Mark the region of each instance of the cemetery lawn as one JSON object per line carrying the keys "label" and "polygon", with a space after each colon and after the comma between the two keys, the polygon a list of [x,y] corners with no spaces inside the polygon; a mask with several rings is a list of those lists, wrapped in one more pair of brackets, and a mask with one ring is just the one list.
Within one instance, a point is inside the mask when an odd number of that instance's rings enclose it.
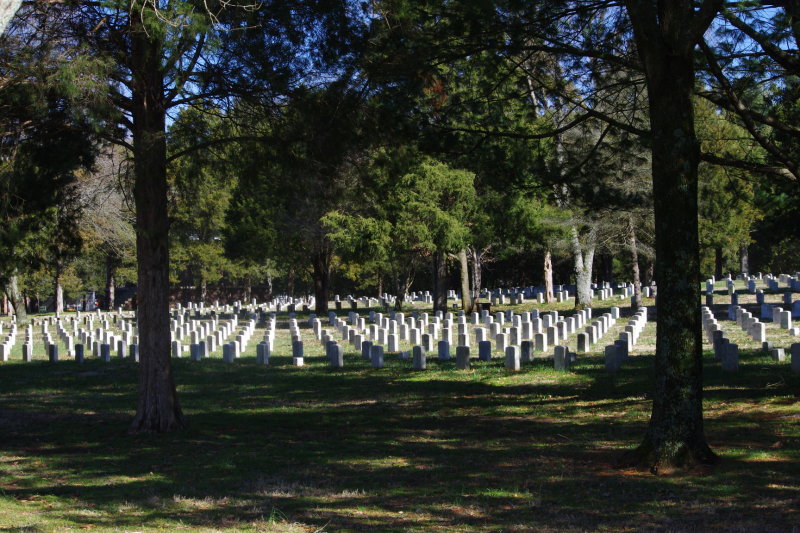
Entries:
{"label": "cemetery lawn", "polygon": [[190,426],[172,435],[126,436],[135,405],[136,365],[126,360],[47,363],[13,361],[0,365],[0,531],[356,531],[798,531],[800,520],[800,375],[756,352],[744,352],[739,374],[724,374],[707,353],[705,407],[707,440],[722,459],[716,468],[668,477],[614,468],[617,457],[640,442],[649,416],[652,355],[634,356],[615,377],[604,373],[601,355],[582,356],[570,373],[555,373],[545,358],[524,366],[521,373],[507,374],[499,357],[464,372],[430,359],[427,372],[411,372],[409,363],[387,355],[387,368],[376,370],[350,352],[343,370],[329,370],[321,356],[306,357],[306,367],[291,368],[289,357],[273,356],[269,367],[256,366],[253,352],[228,365],[215,358],[194,364],[187,359],[173,360],[182,405]]}

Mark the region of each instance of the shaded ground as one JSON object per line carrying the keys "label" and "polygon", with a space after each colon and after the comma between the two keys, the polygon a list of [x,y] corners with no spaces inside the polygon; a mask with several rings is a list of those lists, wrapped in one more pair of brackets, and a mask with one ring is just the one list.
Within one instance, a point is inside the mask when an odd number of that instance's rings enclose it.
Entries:
{"label": "shaded ground", "polygon": [[652,357],[638,356],[615,377],[603,373],[601,357],[583,357],[570,374],[555,374],[546,360],[537,361],[517,374],[506,374],[500,360],[474,365],[470,372],[456,371],[453,364],[431,361],[427,372],[412,373],[407,362],[390,360],[386,368],[374,371],[354,354],[347,354],[345,370],[328,370],[322,357],[309,357],[305,368],[292,368],[288,357],[274,357],[270,367],[257,367],[252,356],[228,366],[217,360],[174,362],[180,397],[191,427],[178,435],[129,437],[124,434],[135,407],[136,366],[129,362],[4,363],[0,370],[0,531],[85,530],[448,531],[800,531],[800,377],[783,364],[746,352],[739,374],[721,374],[718,364],[707,358],[705,399],[708,441],[723,460],[714,470],[664,478],[612,466],[622,451],[637,445],[649,415]]}

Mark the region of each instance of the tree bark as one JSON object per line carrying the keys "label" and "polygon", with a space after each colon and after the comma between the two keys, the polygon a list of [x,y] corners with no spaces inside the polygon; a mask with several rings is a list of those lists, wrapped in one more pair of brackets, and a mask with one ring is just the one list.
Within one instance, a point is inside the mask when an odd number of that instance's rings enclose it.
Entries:
{"label": "tree bark", "polygon": [[545,292],[545,302],[550,303],[555,301],[553,278],[553,270],[551,252],[548,248],[544,254],[543,273]]}
{"label": "tree bark", "polygon": [[243,302],[245,305],[249,304],[252,297],[252,277],[249,273],[244,275],[244,287]]}
{"label": "tree bark", "polygon": [[205,277],[201,275],[198,281],[196,288],[196,295],[198,299],[198,302],[202,303],[206,303],[207,293],[207,281]]}
{"label": "tree bark", "polygon": [[109,254],[106,258],[105,266],[106,270],[106,300],[107,310],[111,311],[113,309],[115,301],[115,284],[116,262],[116,258]]}
{"label": "tree bark", "polygon": [[715,279],[718,280],[722,278],[723,265],[724,259],[722,247],[718,246],[715,249]]}
{"label": "tree bark", "polygon": [[577,228],[574,224],[571,228],[571,244],[573,256],[573,263],[574,273],[576,280],[576,293],[575,308],[586,308],[592,306],[591,290],[592,274],[592,270],[595,248],[594,240],[595,236],[595,231],[593,227],[587,238],[588,243],[584,246],[581,245]]}
{"label": "tree bark", "polygon": [[462,302],[462,309],[466,312],[471,312],[473,309],[473,301],[470,289],[470,280],[467,255],[467,249],[463,249],[458,252],[458,257],[460,265],[461,284]]}
{"label": "tree bark", "polygon": [[179,404],[171,368],[170,351],[169,304],[169,260],[165,120],[164,88],[161,67],[162,47],[157,38],[148,34],[141,17],[132,15],[130,19],[132,48],[130,61],[133,73],[132,104],[136,217],[136,235],[138,270],[138,320],[140,358],[139,369],[139,399],[136,414],[129,430],[132,434],[173,431],[184,427],[184,418]]}
{"label": "tree bark", "polygon": [[446,313],[447,309],[447,273],[446,254],[436,251],[433,255],[433,294],[434,312],[440,310]]}
{"label": "tree bark", "polygon": [[657,340],[655,360],[656,379],[651,417],[643,443],[626,459],[647,466],[655,473],[667,473],[674,469],[712,463],[717,459],[705,441],[702,406],[702,353],[700,307],[700,274],[698,224],[698,181],[699,145],[695,133],[693,110],[693,93],[695,82],[693,59],[694,48],[713,18],[720,2],[706,2],[696,10],[691,2],[659,3],[657,10],[652,3],[629,0],[625,3],[633,25],[635,40],[644,66],[648,93],[652,149],[652,173],[655,220],[656,276],[659,286],[657,305]]}
{"label": "tree bark", "polygon": [[631,214],[628,220],[629,244],[631,252],[632,275],[634,290],[634,294],[633,307],[636,309],[642,305],[642,297],[640,273],[638,258],[637,241],[633,215]]}
{"label": "tree bark", "polygon": [[645,275],[644,284],[650,286],[654,281],[654,260],[647,260],[645,271]]}
{"label": "tree bark", "polygon": [[26,303],[24,296],[19,289],[17,272],[15,272],[9,279],[6,289],[6,294],[9,300],[18,325],[26,325],[29,321]]}
{"label": "tree bark", "polygon": [[485,251],[480,252],[475,248],[471,248],[472,270],[471,272],[472,276],[472,286],[473,306],[475,305],[475,301],[479,298],[482,286],[482,258]]}
{"label": "tree bark", "polygon": [[740,245],[740,256],[741,272],[744,276],[748,275],[750,270],[749,265],[749,251],[747,245]]}
{"label": "tree bark", "polygon": [[60,277],[60,273],[61,272],[57,271],[54,282],[55,282],[55,294],[54,311],[57,317],[63,312],[64,308],[64,304],[63,287],[61,283]]}
{"label": "tree bark", "polygon": [[330,280],[330,255],[326,253],[318,253],[314,259],[313,264],[313,276],[315,300],[315,311],[318,316],[327,315],[328,311],[329,286]]}

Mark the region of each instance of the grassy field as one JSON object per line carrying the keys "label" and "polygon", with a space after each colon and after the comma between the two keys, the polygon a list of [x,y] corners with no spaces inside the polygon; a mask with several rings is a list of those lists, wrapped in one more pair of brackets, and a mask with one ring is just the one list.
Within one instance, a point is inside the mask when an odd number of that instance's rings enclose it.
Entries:
{"label": "grassy field", "polygon": [[[643,471],[617,469],[616,459],[641,440],[649,416],[655,324],[649,324],[629,361],[616,376],[604,373],[601,349],[615,338],[615,330],[567,373],[554,373],[551,360],[539,358],[518,373],[506,373],[500,356],[489,362],[474,362],[471,371],[456,371],[454,363],[429,360],[427,372],[412,372],[409,362],[388,354],[386,368],[375,370],[355,353],[347,352],[345,369],[331,370],[308,329],[305,367],[290,366],[288,329],[278,329],[274,354],[268,367],[255,365],[255,344],[264,332],[258,329],[244,357],[229,365],[216,356],[202,361],[174,360],[175,376],[189,427],[180,433],[158,436],[125,435],[136,402],[136,365],[126,359],[47,362],[41,353],[30,363],[22,363],[16,347],[11,361],[0,366],[0,531],[490,531],[800,531],[800,375],[791,373],[788,362],[772,362],[728,321],[724,327],[744,349],[739,373],[726,374],[707,352],[705,368],[705,412],[707,440],[722,459],[715,468],[660,478]],[[767,335],[785,348],[795,340],[770,323]]]}

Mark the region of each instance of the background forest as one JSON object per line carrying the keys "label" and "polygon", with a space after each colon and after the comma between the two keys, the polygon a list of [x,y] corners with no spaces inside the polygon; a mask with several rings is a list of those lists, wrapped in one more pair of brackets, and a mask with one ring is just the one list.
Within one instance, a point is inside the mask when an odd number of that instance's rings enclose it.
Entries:
{"label": "background forest", "polygon": [[[576,284],[581,275],[594,281],[633,281],[635,261],[643,283],[652,282],[655,251],[649,141],[635,132],[647,127],[646,87],[623,46],[624,24],[587,9],[571,12],[566,24],[580,29],[585,48],[624,50],[611,62],[573,59],[555,43],[535,38],[534,25],[545,25],[568,11],[544,3],[536,10],[503,13],[490,7],[410,2],[291,4],[206,10],[184,2],[164,5],[148,23],[158,30],[160,58],[155,68],[161,83],[169,239],[169,280],[173,301],[226,300],[282,293],[328,301],[335,294],[403,294],[412,290],[461,288],[461,264],[473,294],[485,287]],[[0,276],[9,303],[26,302],[29,311],[58,310],[79,304],[91,290],[103,307],[134,304],[136,282],[133,85],[137,66],[123,55],[132,42],[126,11],[78,3],[32,3],[25,3],[2,36],[0,105],[2,125]],[[796,56],[789,54],[798,25],[792,9],[738,9],[731,4],[707,32],[716,49],[696,52],[700,74],[694,97],[696,131],[705,157],[699,168],[699,217],[702,277],[760,271],[791,272],[800,263],[795,170]],[[745,113],[727,98],[734,91]]]}

